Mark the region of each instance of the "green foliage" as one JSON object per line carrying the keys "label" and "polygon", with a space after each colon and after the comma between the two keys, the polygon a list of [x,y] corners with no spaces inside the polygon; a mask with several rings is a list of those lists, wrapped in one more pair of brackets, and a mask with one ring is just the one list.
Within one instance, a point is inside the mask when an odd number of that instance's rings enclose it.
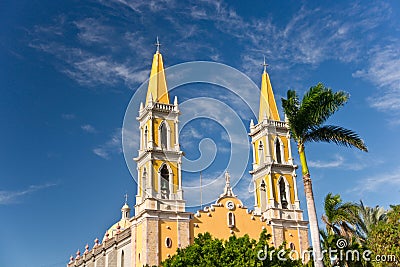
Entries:
{"label": "green foliage", "polygon": [[373,226],[368,236],[367,243],[368,247],[373,251],[373,257],[375,260],[375,256],[386,255],[394,255],[398,261],[393,263],[385,262],[374,262],[374,266],[400,266],[400,205],[394,205],[396,206],[391,206],[391,210],[387,214],[387,221],[379,221],[377,225]]}
{"label": "green foliage", "polygon": [[[382,208],[378,206],[373,208],[365,206],[361,200],[359,204],[349,202],[343,203],[339,195],[334,195],[330,192],[325,198],[324,206],[325,214],[321,217],[326,226],[326,230],[320,230],[322,249],[327,251],[334,249],[342,252],[343,257],[338,256],[336,261],[331,259],[327,254],[324,254],[324,266],[344,266],[348,267],[357,266],[372,266],[383,267],[400,266],[400,205],[395,206],[391,206],[391,210],[387,212]],[[351,253],[349,256],[356,252],[359,256],[359,260],[354,261],[351,257],[345,257],[346,253]],[[340,249],[337,242],[342,239],[346,241],[346,246]],[[386,261],[382,262],[376,261],[382,255],[386,256]],[[366,258],[362,257],[364,252]],[[393,262],[394,259],[398,260]]]}
{"label": "green foliage", "polygon": [[384,223],[387,219],[387,213],[384,208],[377,206],[372,208],[372,207],[365,206],[363,202],[361,201],[360,200],[360,204],[356,205],[358,206],[357,227],[357,235],[362,243],[365,243],[372,230],[372,228],[380,222],[383,221]]}
{"label": "green foliage", "polygon": [[347,237],[351,237],[355,232],[357,220],[358,208],[356,204],[349,202],[343,203],[341,198],[339,194],[334,195],[329,192],[325,198],[324,205],[324,209],[325,213],[322,217],[322,221],[326,224],[326,229],[329,234],[335,234]]}
{"label": "green foliage", "polygon": [[[276,267],[281,266],[285,267],[294,266],[302,266],[301,260],[291,260],[289,257],[289,250],[286,250],[283,245],[278,248],[274,248],[273,246],[269,246],[268,242],[271,236],[265,230],[261,233],[258,241],[252,239],[247,235],[240,237],[232,236],[226,241],[214,238],[208,233],[201,234],[195,239],[193,244],[183,249],[177,249],[177,253],[170,258],[161,263],[162,266],[167,267],[174,266],[179,267],[200,266],[230,267],[255,266],[271,266]],[[279,259],[277,253],[269,253],[274,250],[277,251],[281,250],[285,251],[285,260]],[[259,260],[265,256],[265,252],[268,252],[264,260]]]}
{"label": "green foliage", "polygon": [[308,90],[301,101],[294,90],[287,91],[287,99],[282,98],[282,106],[287,117],[291,133],[298,145],[302,145],[307,142],[333,142],[339,145],[352,146],[364,151],[368,150],[361,138],[354,132],[339,126],[323,125],[330,116],[334,114],[337,110],[347,102],[349,95],[342,91],[334,92],[329,88],[325,87],[321,82]]}
{"label": "green foliage", "polygon": [[[323,262],[325,267],[332,266],[354,267],[363,266],[368,267],[372,266],[371,262],[364,259],[362,255],[367,249],[367,247],[362,245],[357,241],[355,237],[344,237],[338,234],[334,233],[330,233],[324,230],[320,230],[322,248],[325,253],[324,254]],[[338,247],[338,242],[345,242],[346,245],[343,248],[342,246]],[[331,255],[328,253],[331,252]]]}

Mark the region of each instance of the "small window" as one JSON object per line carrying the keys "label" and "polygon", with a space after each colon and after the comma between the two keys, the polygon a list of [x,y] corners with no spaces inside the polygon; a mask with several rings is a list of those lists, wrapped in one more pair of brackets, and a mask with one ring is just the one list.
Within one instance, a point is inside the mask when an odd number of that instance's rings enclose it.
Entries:
{"label": "small window", "polygon": [[277,137],[275,144],[276,155],[276,159],[278,163],[282,163],[281,150],[281,144],[278,138]]}
{"label": "small window", "polygon": [[228,220],[228,227],[233,228],[235,225],[235,218],[234,213],[230,212],[227,214]]}
{"label": "small window", "polygon": [[171,248],[172,246],[172,239],[168,237],[167,237],[165,241],[165,244],[167,248]]}
{"label": "small window", "polygon": [[259,156],[259,164],[263,164],[264,162],[264,150],[262,141],[260,141],[258,149],[259,151],[258,150],[259,154],[258,152]]}
{"label": "small window", "polygon": [[291,250],[295,250],[295,246],[294,243],[290,243],[290,248]]}
{"label": "small window", "polygon": [[266,191],[266,186],[264,180],[261,181],[260,190],[265,191]]}
{"label": "small window", "polygon": [[122,249],[121,256],[121,267],[124,267],[125,266],[124,261],[125,261],[124,256],[124,252]]}

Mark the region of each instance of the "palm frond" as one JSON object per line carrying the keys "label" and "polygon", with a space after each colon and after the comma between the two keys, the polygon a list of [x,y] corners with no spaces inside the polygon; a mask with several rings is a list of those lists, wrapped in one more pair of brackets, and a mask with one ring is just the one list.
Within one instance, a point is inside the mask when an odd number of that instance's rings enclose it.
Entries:
{"label": "palm frond", "polygon": [[288,120],[289,127],[293,138],[298,139],[297,137],[300,136],[301,132],[300,133],[298,124],[300,123],[299,119],[302,119],[297,116],[300,105],[299,97],[297,95],[296,91],[292,90],[288,90],[287,93],[287,99],[282,98],[281,100],[285,115],[287,116]]}
{"label": "palm frond", "polygon": [[342,91],[334,92],[329,88],[325,87],[321,82],[315,86],[311,87],[307,93],[303,97],[299,111],[299,115],[303,118],[305,123],[310,126],[318,126],[325,122],[328,118],[347,102],[349,97],[348,93]]}
{"label": "palm frond", "polygon": [[336,144],[345,146],[349,147],[352,146],[357,148],[363,151],[367,152],[368,150],[362,139],[358,135],[358,134],[351,130],[338,126],[327,125],[325,126],[317,127],[310,130],[304,137],[304,142],[311,142],[309,141],[317,142],[328,142],[328,143],[332,142]]}
{"label": "palm frond", "polygon": [[381,221],[386,221],[387,217],[387,211],[382,207],[377,206],[375,207],[371,207],[365,206],[363,202],[360,199],[360,204],[357,204],[358,208],[357,225],[357,232],[359,236],[362,241],[365,241],[369,234],[372,229],[373,226],[378,224]]}

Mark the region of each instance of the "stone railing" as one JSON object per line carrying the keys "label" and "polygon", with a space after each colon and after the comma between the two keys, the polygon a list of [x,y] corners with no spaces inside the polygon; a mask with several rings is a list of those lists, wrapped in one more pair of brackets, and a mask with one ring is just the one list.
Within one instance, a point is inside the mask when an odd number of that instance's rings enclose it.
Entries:
{"label": "stone railing", "polygon": [[88,245],[86,245],[83,255],[82,256],[80,250],[77,251],[76,256],[75,258],[71,256],[69,263],[66,265],[69,267],[83,267],[85,263],[91,260],[98,255],[106,251],[106,250],[122,241],[131,236],[131,230],[132,229],[128,228],[118,233],[113,237],[104,241],[104,242],[100,244],[97,238],[95,241],[95,243],[92,249],[90,251]]}
{"label": "stone railing", "polygon": [[160,111],[168,112],[171,111],[176,111],[175,105],[159,103],[155,103],[154,106],[154,108]]}
{"label": "stone railing", "polygon": [[267,120],[269,125],[276,126],[274,127],[281,128],[287,128],[287,126],[286,122],[281,121]]}

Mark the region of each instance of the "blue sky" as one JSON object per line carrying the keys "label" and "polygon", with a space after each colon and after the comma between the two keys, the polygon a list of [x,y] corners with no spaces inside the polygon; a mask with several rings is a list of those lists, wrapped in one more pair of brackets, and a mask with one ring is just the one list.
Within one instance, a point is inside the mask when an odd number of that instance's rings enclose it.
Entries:
{"label": "blue sky", "polygon": [[[309,144],[307,149],[319,217],[324,196],[329,192],[340,193],[345,201],[363,201],[369,206],[400,203],[399,131],[400,125],[400,7],[399,1],[331,1],[327,2],[287,1],[279,4],[265,1],[254,1],[250,4],[240,1],[131,1],[125,0],[95,1],[21,1],[0,2],[0,86],[0,230],[0,266],[65,266],[69,256],[88,242],[91,247],[96,237],[102,238],[104,231],[119,218],[124,194],[130,194],[129,204],[133,206],[136,185],[126,165],[121,146],[121,130],[126,108],[135,91],[148,77],[156,36],[160,37],[165,66],[196,60],[215,61],[229,65],[246,74],[258,85],[261,78],[263,55],[268,59],[270,77],[278,102],[289,88],[302,92],[321,81],[335,90],[345,90],[351,94],[350,102],[328,121],[352,129],[363,137],[371,152],[365,153],[328,144]],[[224,123],[232,121],[222,112],[215,114],[217,120],[197,119],[185,125],[181,133],[182,146],[188,159],[194,160],[201,155],[197,144],[206,137],[218,146],[215,161],[203,171],[204,180],[216,178],[225,170],[230,149],[234,142],[243,144],[248,140],[228,138]],[[196,97],[214,98],[233,107],[247,127],[251,115],[247,107],[231,93],[216,86],[196,85],[178,87],[171,95],[178,95],[181,103]],[[234,191],[251,208],[253,198],[248,189],[249,175],[245,174]],[[199,173],[184,173],[184,185],[196,185]],[[299,181],[299,195],[304,209],[303,187]],[[210,143],[206,143],[201,152],[206,153]],[[133,133],[132,140],[134,145],[138,133]]]}

